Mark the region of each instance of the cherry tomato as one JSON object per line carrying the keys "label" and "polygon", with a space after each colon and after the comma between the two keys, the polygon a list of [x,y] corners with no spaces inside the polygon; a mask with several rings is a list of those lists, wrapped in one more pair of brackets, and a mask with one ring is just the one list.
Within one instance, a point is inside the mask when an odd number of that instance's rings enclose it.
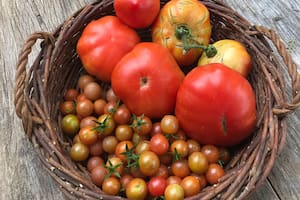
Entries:
{"label": "cherry tomato", "polygon": [[98,166],[102,166],[104,163],[104,161],[101,157],[97,156],[92,156],[94,157],[90,157],[88,160],[87,164],[87,168],[89,172],[92,172],[93,169]]}
{"label": "cherry tomato", "polygon": [[184,191],[182,187],[178,184],[171,184],[167,186],[164,193],[165,199],[166,200],[183,200],[184,198]]}
{"label": "cherry tomato", "polygon": [[144,200],[146,197],[148,192],[147,189],[147,185],[145,181],[143,179],[139,178],[133,178],[127,185],[125,190],[126,196],[129,199],[140,200]]}
{"label": "cherry tomato", "polygon": [[173,159],[173,155],[171,153],[167,152],[167,153],[160,155],[159,154],[159,158],[161,162],[161,163],[167,165],[167,166],[171,164]]}
{"label": "cherry tomato", "polygon": [[151,42],[141,42],[134,47],[134,49],[122,58],[113,71],[112,76],[112,87],[116,95],[121,99],[131,112],[138,116],[143,114],[151,118],[160,118],[167,114],[173,113],[174,111],[176,97],[177,91],[184,77],[183,73],[174,59],[167,49],[158,44]]}
{"label": "cherry tomato", "polygon": [[92,168],[91,174],[91,178],[93,183],[98,186],[101,186],[107,174],[107,169],[105,168],[101,165],[99,166],[98,166],[93,169]]}
{"label": "cherry tomato", "polygon": [[83,99],[85,100],[77,101],[76,108],[76,113],[82,117],[86,117],[92,115],[92,114],[94,110],[94,106],[92,101],[88,99]]}
{"label": "cherry tomato", "polygon": [[79,93],[76,89],[70,88],[72,89],[69,89],[65,92],[64,96],[64,100],[67,101],[75,101],[77,97],[79,94]]}
{"label": "cherry tomato", "polygon": [[108,177],[110,178],[105,179],[102,184],[102,191],[107,194],[110,195],[117,195],[119,192],[121,188],[121,184],[119,180],[117,178],[113,177]]}
{"label": "cherry tomato", "polygon": [[105,136],[111,134],[114,130],[116,125],[114,119],[113,121],[113,117],[109,114],[104,114],[100,116],[99,116],[96,123],[97,123],[97,126],[95,128],[100,134]]}
{"label": "cherry tomato", "polygon": [[113,115],[115,111],[118,106],[116,102],[109,101],[111,102],[107,102],[104,106],[103,110],[104,114],[109,114]]}
{"label": "cherry tomato", "polygon": [[85,28],[82,33],[78,41],[77,46],[77,52],[82,63],[86,71],[90,74],[95,76],[99,79],[103,81],[107,82],[111,80],[111,74],[116,65],[124,55],[128,53],[140,40],[138,35],[135,31],[124,24],[115,16],[105,16],[95,20],[91,21]]}
{"label": "cherry tomato", "polygon": [[131,125],[134,131],[135,132],[143,136],[144,135],[148,135],[150,132],[152,128],[152,122],[150,118],[144,115],[140,115],[142,116],[137,116],[133,121]]}
{"label": "cherry tomato", "polygon": [[96,80],[94,77],[88,74],[85,74],[80,76],[78,81],[78,85],[81,90],[84,90],[85,87],[88,83],[93,82]]}
{"label": "cherry tomato", "polygon": [[203,153],[199,152],[193,152],[188,158],[188,165],[192,172],[193,172],[200,175],[206,172],[208,168],[208,161],[206,157]]}
{"label": "cherry tomato", "polygon": [[85,127],[80,129],[79,133],[79,137],[81,142],[82,143],[86,145],[90,145],[96,143],[98,139],[98,134],[96,130],[91,126],[87,126]]}
{"label": "cherry tomato", "polygon": [[126,162],[127,160],[126,154],[125,156],[123,153],[126,152],[126,145],[128,149],[129,150],[133,148],[133,143],[131,141],[127,140],[123,141],[122,141],[118,143],[115,149],[115,155],[120,158],[123,162]]}
{"label": "cherry tomato", "polygon": [[186,141],[184,140],[176,140],[171,144],[170,149],[170,151],[174,154],[178,153],[182,158],[186,157],[188,154],[188,145]]}
{"label": "cherry tomato", "polygon": [[112,88],[109,88],[106,93],[106,100],[109,102],[118,102],[119,100],[119,99],[115,94]]}
{"label": "cherry tomato", "polygon": [[104,151],[103,148],[102,140],[98,139],[96,142],[91,145],[89,145],[89,151],[91,156],[98,156],[102,155]]}
{"label": "cherry tomato", "polygon": [[173,115],[166,115],[162,118],[161,123],[161,128],[164,133],[169,134],[175,134],[179,129],[179,123],[177,118]]}
{"label": "cherry tomato", "polygon": [[77,143],[73,144],[71,148],[70,153],[71,158],[75,161],[83,161],[87,159],[89,155],[89,150],[87,146],[81,143]]}
{"label": "cherry tomato", "polygon": [[118,144],[118,141],[116,137],[114,136],[105,136],[107,137],[103,138],[102,143],[103,150],[109,154],[113,154],[115,151]]}
{"label": "cherry tomato", "polygon": [[128,124],[130,121],[131,117],[131,113],[127,107],[123,105],[119,106],[114,113],[113,116],[114,119],[117,124]]}
{"label": "cherry tomato", "polygon": [[167,139],[164,135],[160,134],[156,134],[151,138],[150,143],[150,150],[158,155],[162,155],[168,152],[169,148],[169,143]]}
{"label": "cherry tomato", "polygon": [[118,125],[115,130],[115,133],[116,137],[119,141],[130,140],[131,140],[133,133],[132,129],[129,125],[123,124],[125,125]]}
{"label": "cherry tomato", "polygon": [[151,176],[155,175],[158,171],[160,165],[160,161],[157,155],[154,153],[150,151],[145,151],[141,153],[138,160],[139,168],[142,173],[147,176]]}
{"label": "cherry tomato", "polygon": [[157,172],[154,176],[159,176],[165,178],[163,179],[167,179],[169,176],[169,171],[167,166],[163,164],[160,164],[160,166]]}
{"label": "cherry tomato", "polygon": [[76,103],[73,101],[64,101],[60,106],[60,108],[61,112],[65,115],[70,114],[75,114],[76,112]]}
{"label": "cherry tomato", "polygon": [[153,136],[156,134],[163,134],[163,131],[162,133],[160,122],[155,122],[152,124],[152,128],[150,133],[152,137]]}
{"label": "cherry tomato", "polygon": [[106,166],[109,172],[111,173],[110,176],[117,177],[121,177],[121,176],[123,173],[124,167],[123,163],[121,159],[115,156],[111,156],[113,157],[108,158],[106,162]]}
{"label": "cherry tomato", "polygon": [[147,140],[143,140],[139,142],[136,147],[135,152],[135,153],[139,155],[143,152],[145,151],[149,151],[150,149],[150,142]]}
{"label": "cherry tomato", "polygon": [[189,175],[190,173],[190,171],[188,163],[186,160],[179,160],[172,163],[171,168],[172,173],[176,176],[181,177],[179,178],[183,178]]}
{"label": "cherry tomato", "polygon": [[102,99],[96,99],[98,100],[94,101],[94,111],[97,115],[101,116],[100,115],[104,114],[104,108],[106,104],[106,101]]}
{"label": "cherry tomato", "polygon": [[193,196],[199,193],[201,189],[200,183],[197,178],[196,178],[193,176],[188,176],[184,178],[181,182],[181,184],[180,184],[184,191],[184,196],[187,197]]}
{"label": "cherry tomato", "polygon": [[205,65],[211,63],[220,63],[224,64],[234,70],[238,72],[245,77],[247,76],[251,68],[251,57],[249,53],[247,51],[243,44],[235,40],[225,39],[217,41],[212,45],[217,49],[217,53],[215,56],[208,58],[206,54],[204,52],[198,62],[198,66]]}
{"label": "cherry tomato", "polygon": [[219,159],[222,163],[223,164],[227,164],[229,162],[230,158],[230,153],[228,149],[223,147],[220,147],[219,150]]}
{"label": "cherry tomato", "polygon": [[167,185],[176,184],[180,185],[182,180],[180,177],[176,176],[169,176],[167,179]]}
{"label": "cherry tomato", "polygon": [[206,173],[206,178],[208,183],[213,184],[219,183],[218,182],[218,180],[225,175],[225,171],[224,170],[221,166],[215,163],[211,163],[213,164],[210,164]]}
{"label": "cherry tomato", "polygon": [[176,115],[182,128],[187,135],[203,144],[210,144],[218,146],[231,146],[239,143],[251,134],[256,124],[256,104],[255,95],[249,82],[241,75],[237,72],[219,63],[215,63],[204,66],[197,67],[188,73],[180,87],[177,94],[176,107]]}
{"label": "cherry tomato", "polygon": [[102,94],[102,89],[100,85],[96,82],[91,82],[85,85],[87,86],[84,87],[84,91],[83,92],[87,98],[91,100],[92,101],[94,101],[101,98]]}
{"label": "cherry tomato", "polygon": [[205,175],[206,174],[199,175],[194,173],[190,174],[195,177],[199,181],[201,189],[202,189],[207,185],[207,181]]}
{"label": "cherry tomato", "polygon": [[136,29],[145,28],[149,27],[154,21],[160,10],[160,1],[158,0],[145,1],[141,0],[115,0],[114,3],[114,8],[116,12],[116,14],[120,19],[123,22],[129,26]]}
{"label": "cherry tomato", "polygon": [[78,118],[77,116],[72,114],[67,114],[69,115],[64,116],[61,122],[61,125],[63,132],[69,135],[73,135],[77,133],[78,132],[80,127],[79,124],[80,123]]}
{"label": "cherry tomato", "polygon": [[129,174],[125,174],[121,177],[120,181],[122,188],[124,188],[125,189],[127,185],[133,178],[133,176]]}
{"label": "cherry tomato", "polygon": [[149,194],[155,197],[158,197],[163,195],[166,187],[167,187],[167,183],[165,179],[163,177],[159,176],[155,176],[151,178],[148,183],[148,188]]}
{"label": "cherry tomato", "polygon": [[206,157],[209,163],[217,163],[219,159],[219,151],[217,147],[213,145],[204,145],[201,149],[201,151]]}
{"label": "cherry tomato", "polygon": [[201,146],[200,145],[196,140],[190,139],[188,140],[187,141],[188,149],[188,153],[189,155],[194,152],[199,152],[201,150]]}

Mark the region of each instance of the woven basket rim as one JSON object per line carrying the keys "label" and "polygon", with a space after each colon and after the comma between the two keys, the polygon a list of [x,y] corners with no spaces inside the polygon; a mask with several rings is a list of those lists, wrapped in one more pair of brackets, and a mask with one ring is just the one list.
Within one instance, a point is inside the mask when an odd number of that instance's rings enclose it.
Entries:
{"label": "woven basket rim", "polygon": [[[257,106],[258,116],[257,128],[254,136],[238,149],[238,151],[226,167],[226,174],[217,185],[207,187],[198,194],[190,199],[210,199],[214,198],[227,199],[244,199],[262,183],[268,176],[277,157],[285,143],[287,131],[286,117],[300,106],[300,77],[297,72],[297,68],[285,46],[275,31],[265,27],[252,25],[244,18],[227,5],[219,1],[205,0],[201,2],[207,6],[211,13],[213,28],[223,30],[213,34],[213,39],[227,38],[228,29],[232,29],[234,33],[229,37],[237,37],[250,51],[254,61],[254,69],[250,72],[249,81],[253,84],[259,102]],[[16,111],[17,115],[21,118],[25,132],[33,145],[45,168],[69,199],[83,198],[88,199],[124,199],[118,197],[110,196],[102,193],[98,187],[92,184],[87,171],[82,165],[72,162],[66,151],[68,144],[66,139],[61,133],[58,122],[59,116],[58,110],[59,104],[58,99],[62,99],[61,95],[57,93],[56,100],[49,97],[49,93],[64,90],[66,86],[62,87],[56,76],[61,74],[62,70],[71,64],[78,64],[78,58],[74,46],[82,30],[89,21],[105,15],[114,15],[113,8],[111,0],[104,0],[89,4],[80,9],[51,33],[41,32],[33,33],[25,42],[18,59],[14,94]],[[34,63],[27,69],[29,53],[38,39],[42,40],[41,49]],[[143,40],[147,40],[148,29],[138,31]],[[69,85],[74,84],[71,79],[62,74],[60,78]],[[79,71],[64,70],[64,74],[70,73],[72,77],[78,77]],[[291,82],[292,94],[288,92],[287,82]],[[282,75],[286,70],[288,74],[288,79]],[[162,5],[169,1],[161,0]],[[278,52],[273,53],[274,49]]]}

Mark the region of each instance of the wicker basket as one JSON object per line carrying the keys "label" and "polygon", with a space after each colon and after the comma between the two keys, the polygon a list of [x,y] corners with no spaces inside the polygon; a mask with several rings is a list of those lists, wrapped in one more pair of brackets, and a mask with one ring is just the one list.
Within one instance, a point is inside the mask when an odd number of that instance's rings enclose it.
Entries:
{"label": "wicker basket", "polygon": [[[81,64],[76,53],[76,43],[83,29],[87,23],[102,16],[114,14],[112,0],[103,0],[86,6],[75,13],[52,33],[38,32],[31,35],[25,43],[18,60],[16,72],[15,92],[14,90],[16,113],[21,119],[26,133],[47,171],[59,185],[68,198],[73,199],[123,199],[118,197],[110,196],[103,194],[100,189],[91,182],[89,174],[84,166],[74,162],[69,158],[70,141],[63,135],[58,122],[62,119],[58,109],[62,99],[62,95],[67,88],[75,87],[77,79],[82,71]],[[207,187],[198,194],[190,199],[243,199],[258,187],[266,178],[270,172],[276,158],[284,146],[287,131],[286,116],[300,106],[300,77],[297,73],[297,67],[283,44],[274,31],[258,26],[253,26],[233,10],[219,1],[207,0],[202,1],[210,10],[213,29],[212,41],[227,38],[239,40],[246,46],[253,59],[253,69],[248,77],[256,93],[258,116],[257,128],[252,138],[239,148],[230,162],[226,167],[226,174],[217,185]],[[28,58],[32,48],[39,38],[41,40],[40,51],[31,67],[27,67]],[[138,31],[143,41],[150,40],[149,30]],[[161,0],[162,6],[168,0]],[[291,85],[293,89],[287,88],[287,85]]]}

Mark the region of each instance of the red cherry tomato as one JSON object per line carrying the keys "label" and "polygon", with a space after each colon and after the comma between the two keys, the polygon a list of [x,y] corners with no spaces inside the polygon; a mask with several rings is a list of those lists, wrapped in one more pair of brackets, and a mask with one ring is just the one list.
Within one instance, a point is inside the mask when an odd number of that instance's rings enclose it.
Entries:
{"label": "red cherry tomato", "polygon": [[150,143],[150,150],[157,154],[158,155],[162,155],[168,152],[169,148],[169,143],[167,139],[164,135],[157,133],[159,134],[156,134],[151,138]]}
{"label": "red cherry tomato", "polygon": [[215,63],[195,68],[189,72],[179,89],[176,102],[176,117],[178,118],[180,125],[187,135],[203,144],[210,144],[220,146],[229,146],[237,144],[250,135],[254,128],[256,123],[256,104],[255,95],[249,82],[241,75],[237,72],[229,68],[222,64]]}
{"label": "red cherry tomato", "polygon": [[148,185],[148,190],[150,194],[151,195],[155,197],[157,197],[163,195],[166,187],[167,187],[167,183],[165,178],[164,180],[164,178],[159,176],[154,176],[156,177],[153,177],[149,180]]}

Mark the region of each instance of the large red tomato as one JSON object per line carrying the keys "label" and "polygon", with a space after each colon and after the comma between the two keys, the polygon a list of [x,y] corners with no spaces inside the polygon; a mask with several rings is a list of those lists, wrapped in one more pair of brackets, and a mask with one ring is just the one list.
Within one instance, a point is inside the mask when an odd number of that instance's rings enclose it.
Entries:
{"label": "large red tomato", "polygon": [[135,46],[133,50],[122,58],[113,71],[112,76],[112,88],[115,93],[135,115],[139,115],[143,114],[151,118],[159,118],[166,114],[174,112],[177,91],[184,77],[184,75],[175,60],[166,48],[156,43],[148,42],[143,42]]}
{"label": "large red tomato", "polygon": [[215,63],[197,67],[190,72],[185,78],[177,94],[176,111],[176,115],[182,128],[188,133],[186,134],[204,144],[211,144],[223,146],[229,146],[237,144],[250,135],[254,128],[256,121],[256,106],[255,95],[249,82],[241,75],[237,72],[229,68],[222,64]]}
{"label": "large red tomato", "polygon": [[94,75],[99,79],[103,81],[110,81],[112,71],[115,66],[123,56],[131,50],[140,40],[138,35],[135,31],[124,24],[115,16],[106,16],[96,20],[89,23],[84,30],[77,44],[77,52],[80,58],[85,69],[89,74]]}
{"label": "large red tomato", "polygon": [[116,14],[120,19],[123,22],[129,26],[133,28],[145,28],[151,25],[154,21],[160,10],[160,0],[146,0],[148,1],[142,0],[114,0],[114,7]]}

